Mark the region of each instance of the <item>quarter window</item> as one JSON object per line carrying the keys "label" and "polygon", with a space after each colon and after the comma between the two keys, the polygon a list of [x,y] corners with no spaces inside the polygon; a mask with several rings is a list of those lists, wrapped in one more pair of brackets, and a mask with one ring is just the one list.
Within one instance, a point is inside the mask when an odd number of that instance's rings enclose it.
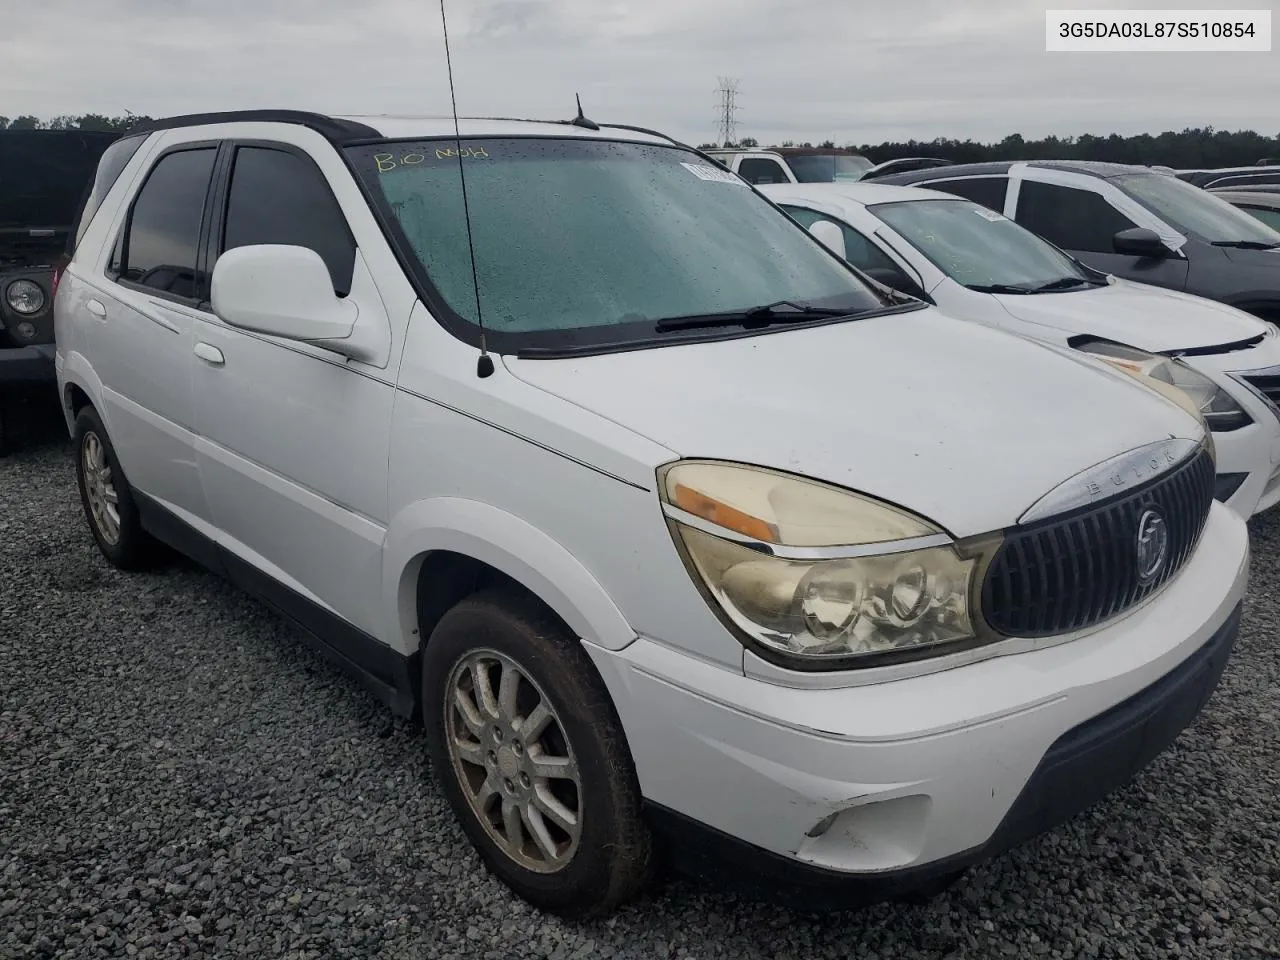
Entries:
{"label": "quarter window", "polygon": [[1015,218],[1016,222],[1064,250],[1114,254],[1114,234],[1137,226],[1127,217],[1118,211],[1100,194],[1086,190],[1024,179],[1020,187]]}
{"label": "quarter window", "polygon": [[146,140],[146,136],[135,136],[116,141],[104,151],[97,168],[94,180],[90,188],[78,217],[74,237],[69,244],[68,252],[73,253],[101,204],[141,145]]}
{"label": "quarter window", "polygon": [[187,299],[200,299],[207,289],[207,277],[198,272],[198,252],[205,204],[216,153],[214,148],[199,148],[170,153],[162,157],[148,176],[133,206],[115,267],[119,279]]}
{"label": "quarter window", "polygon": [[237,149],[231,178],[221,252],[248,245],[269,244],[298,245],[314,250],[326,262],[336,294],[344,296],[350,292],[354,266],[355,243],[339,204],[318,168],[310,161],[294,153],[276,149],[246,146]]}

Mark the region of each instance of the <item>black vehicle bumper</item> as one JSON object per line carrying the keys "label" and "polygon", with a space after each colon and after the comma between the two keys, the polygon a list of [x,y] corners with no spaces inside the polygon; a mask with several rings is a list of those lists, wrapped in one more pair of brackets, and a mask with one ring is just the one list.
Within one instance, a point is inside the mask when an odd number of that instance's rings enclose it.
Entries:
{"label": "black vehicle bumper", "polygon": [[11,348],[0,347],[0,386],[12,384],[53,384],[56,380],[54,360],[55,348],[53,344],[42,344],[30,346]]}
{"label": "black vehicle bumper", "polygon": [[925,890],[951,879],[969,866],[1015,847],[1056,826],[1125,785],[1176,739],[1208,702],[1226,666],[1240,629],[1241,609],[1239,605],[1217,632],[1182,664],[1140,692],[1067,732],[1052,744],[991,838],[980,846],[948,858],[907,869],[869,874],[845,874],[764,850],[653,803],[646,809],[673,865],[689,873],[712,878],[721,885],[776,902],[785,901],[810,910],[861,906]]}

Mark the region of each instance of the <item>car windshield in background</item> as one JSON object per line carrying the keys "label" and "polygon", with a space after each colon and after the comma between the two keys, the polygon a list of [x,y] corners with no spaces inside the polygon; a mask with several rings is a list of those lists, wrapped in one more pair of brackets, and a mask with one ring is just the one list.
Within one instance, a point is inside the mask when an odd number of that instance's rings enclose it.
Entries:
{"label": "car windshield in background", "polygon": [[1209,243],[1228,244],[1242,242],[1263,245],[1280,245],[1280,233],[1212,194],[1175,177],[1152,174],[1133,174],[1119,177],[1113,181],[1120,189],[1150,208],[1179,230],[1192,234]]}
{"label": "car windshield in background", "polygon": [[854,181],[860,180],[865,172],[874,165],[864,157],[856,155],[804,154],[802,155],[786,155],[785,160],[799,182],[821,182]]}
{"label": "car windshield in background", "polygon": [[[461,148],[484,328],[494,349],[585,347],[654,338],[659,320],[738,312],[786,300],[795,314],[810,306],[853,315],[883,308],[885,303],[805,232],[733,175],[684,149],[639,143],[569,138],[495,138],[465,140]],[[477,315],[457,152],[452,140],[387,143],[349,148],[349,154],[387,215],[397,223],[430,283],[458,317],[474,325]]]}
{"label": "car windshield in background", "polygon": [[1000,214],[965,199],[930,199],[888,202],[868,206],[868,210],[891,227],[957,283],[970,288],[995,292],[1034,292],[1085,287],[1092,284],[1073,261],[1044,240]]}

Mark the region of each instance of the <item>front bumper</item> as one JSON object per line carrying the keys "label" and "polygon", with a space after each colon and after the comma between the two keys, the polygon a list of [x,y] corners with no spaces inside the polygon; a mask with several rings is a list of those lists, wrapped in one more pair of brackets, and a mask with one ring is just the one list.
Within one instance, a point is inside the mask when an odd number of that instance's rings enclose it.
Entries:
{"label": "front bumper", "polygon": [[42,344],[32,346],[9,348],[0,347],[0,386],[19,383],[52,384],[56,381],[54,360],[55,352],[55,344]]}
{"label": "front bumper", "polygon": [[[1238,609],[1248,578],[1248,535],[1241,518],[1216,504],[1193,559],[1155,600],[1105,628],[1072,640],[913,677],[822,689],[786,687],[727,671],[643,638],[618,653],[590,648],[616,704],[655,825],[678,837],[686,867],[722,861],[783,876],[808,891],[828,891],[838,900],[879,899],[946,874],[1044,831],[1133,777],[1197,715],[1221,673],[1239,625]],[[696,856],[700,848],[714,851],[710,860]]]}
{"label": "front bumper", "polygon": [[776,897],[781,891],[800,907],[847,906],[893,898],[947,880],[959,871],[1015,847],[1076,815],[1124,785],[1176,739],[1210,698],[1226,666],[1239,630],[1241,611],[1239,605],[1211,639],[1172,672],[1111,709],[1067,731],[1051,745],[991,837],[975,848],[919,866],[880,872],[850,874],[766,851],[659,805],[647,804],[648,816],[678,865],[688,872],[717,879],[758,896]]}

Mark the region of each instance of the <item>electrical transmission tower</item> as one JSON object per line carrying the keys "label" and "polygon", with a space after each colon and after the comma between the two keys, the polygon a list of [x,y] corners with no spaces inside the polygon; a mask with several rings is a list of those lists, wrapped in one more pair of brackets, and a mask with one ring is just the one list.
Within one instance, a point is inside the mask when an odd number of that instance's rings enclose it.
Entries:
{"label": "electrical transmission tower", "polygon": [[717,112],[720,144],[723,146],[734,142],[736,127],[736,122],[738,87],[738,80],[722,77],[718,81],[719,85],[717,92],[718,97],[717,106]]}

